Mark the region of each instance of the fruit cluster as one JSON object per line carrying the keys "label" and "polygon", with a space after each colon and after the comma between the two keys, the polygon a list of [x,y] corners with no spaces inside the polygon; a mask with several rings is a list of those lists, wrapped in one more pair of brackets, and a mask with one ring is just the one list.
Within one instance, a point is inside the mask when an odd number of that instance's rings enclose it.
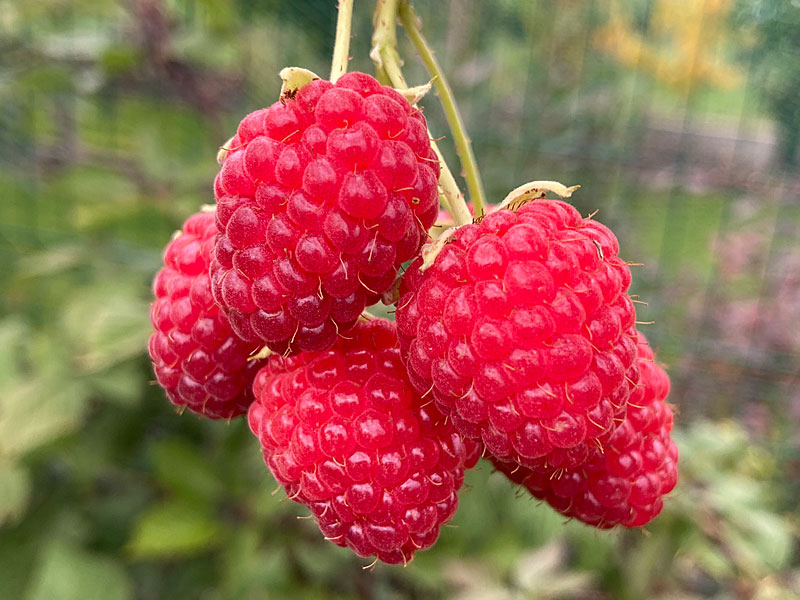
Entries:
{"label": "fruit cluster", "polygon": [[[429,548],[456,511],[464,473],[483,456],[510,479],[564,514],[599,528],[644,526],[662,510],[662,499],[677,483],[677,450],[670,438],[674,415],[666,401],[670,382],[636,327],[634,304],[627,292],[632,278],[612,231],[561,201],[536,199],[514,209],[503,208],[451,231],[422,257],[420,253],[438,211],[438,164],[422,113],[397,92],[365,74],[351,72],[334,83],[316,79],[274,105],[246,116],[225,151],[215,186],[216,209],[192,216],[164,252],[164,267],[155,278],[150,351],[157,379],[173,403],[210,418],[231,418],[247,412],[250,428],[260,443],[266,465],[291,499],[310,508],[326,540],[391,564],[408,562],[417,550]],[[364,314],[364,309],[397,288],[396,323]]]}
{"label": "fruit cluster", "polygon": [[375,304],[394,282],[400,265],[416,256],[438,213],[439,163],[429,143],[425,117],[398,92],[361,73],[347,73],[334,84],[318,78],[299,90],[294,97],[250,114],[241,121],[215,183],[219,237],[211,270],[213,294],[241,339],[262,343],[275,352],[324,351],[355,324],[365,307]]}

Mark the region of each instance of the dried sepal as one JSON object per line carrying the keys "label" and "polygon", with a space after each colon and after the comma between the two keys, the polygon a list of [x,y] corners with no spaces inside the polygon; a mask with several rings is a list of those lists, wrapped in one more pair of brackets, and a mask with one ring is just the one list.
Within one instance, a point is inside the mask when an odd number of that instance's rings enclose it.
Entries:
{"label": "dried sepal", "polygon": [[228,153],[232,150],[231,145],[233,141],[235,136],[227,140],[220,148],[217,154],[216,159],[219,165],[222,165],[227,157]]}
{"label": "dried sepal", "polygon": [[497,207],[497,210],[504,209],[515,211],[525,204],[533,200],[544,198],[548,192],[552,192],[562,198],[570,198],[573,192],[580,188],[580,184],[568,187],[556,181],[541,180],[529,182],[518,187],[511,191]]}
{"label": "dried sepal", "polygon": [[279,74],[283,82],[281,87],[280,102],[293,98],[300,89],[312,81],[320,79],[318,75],[307,69],[299,67],[284,67]]}
{"label": "dried sepal", "polygon": [[398,92],[406,98],[410,104],[415,105],[431,90],[435,79],[432,79],[425,84],[403,89],[395,88]]}
{"label": "dried sepal", "polygon": [[421,250],[421,254],[423,261],[422,265],[420,267],[420,271],[424,271],[431,267],[434,263],[436,258],[448,242],[449,238],[456,233],[459,228],[457,227],[451,227],[443,232],[436,240],[423,246]]}

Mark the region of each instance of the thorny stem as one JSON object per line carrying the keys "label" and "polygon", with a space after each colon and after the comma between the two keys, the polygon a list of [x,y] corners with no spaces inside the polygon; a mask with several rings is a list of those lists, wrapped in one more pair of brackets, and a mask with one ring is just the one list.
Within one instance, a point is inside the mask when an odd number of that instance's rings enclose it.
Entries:
{"label": "thorny stem", "polygon": [[353,0],[339,0],[338,7],[338,14],[330,78],[331,82],[335,83],[338,78],[347,72],[349,57],[349,49],[351,33],[351,26],[353,7]]}
{"label": "thorny stem", "polygon": [[473,203],[475,216],[480,217],[484,213],[485,195],[479,171],[470,140],[467,134],[464,123],[455,101],[453,93],[443,71],[421,32],[421,23],[408,0],[401,0],[399,8],[399,15],[405,29],[433,80],[454,140],[456,150],[462,165],[470,197]]}
{"label": "thorny stem", "polygon": [[[402,74],[402,61],[397,51],[397,40],[396,29],[399,6],[399,0],[378,0],[373,23],[374,31],[370,56],[375,64],[379,79],[385,77],[392,86],[399,89],[409,88]],[[440,163],[441,169],[439,184],[442,194],[442,199],[448,212],[452,215],[456,225],[464,225],[472,222],[472,216],[453,176],[435,142],[431,140],[431,145],[436,153]]]}

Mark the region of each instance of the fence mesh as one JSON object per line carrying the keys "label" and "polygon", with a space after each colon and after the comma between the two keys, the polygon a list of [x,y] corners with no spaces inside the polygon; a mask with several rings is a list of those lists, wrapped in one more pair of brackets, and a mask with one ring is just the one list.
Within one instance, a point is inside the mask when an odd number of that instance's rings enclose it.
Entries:
{"label": "fence mesh", "polygon": [[[641,327],[668,366],[681,419],[736,416],[754,433],[768,437],[798,465],[800,414],[800,173],[797,162],[800,115],[800,11],[794,1],[672,0],[419,0],[416,4],[426,35],[449,77],[471,136],[489,199],[497,202],[523,181],[549,179],[583,186],[571,199],[584,215],[593,212],[619,235],[622,257],[636,264],[633,285]],[[278,70],[287,65],[301,65],[326,75],[335,24],[333,1],[223,0],[157,0],[30,2],[0,1],[0,279],[3,313],[18,316],[51,342],[26,358],[57,357],[71,370],[112,363],[110,356],[141,356],[145,330],[150,278],[159,264],[159,248],[190,211],[213,200],[214,156],[244,113],[271,103],[279,92]],[[369,56],[372,2],[356,2],[350,69],[372,72]],[[423,99],[425,114],[452,167],[458,164],[436,96]],[[105,315],[115,326],[100,343],[91,337],[70,346],[74,328],[94,326],[95,315]],[[402,33],[400,48],[409,82],[420,85],[429,78]],[[117,297],[136,298],[129,314]],[[93,293],[102,300],[96,305],[82,306]]]}

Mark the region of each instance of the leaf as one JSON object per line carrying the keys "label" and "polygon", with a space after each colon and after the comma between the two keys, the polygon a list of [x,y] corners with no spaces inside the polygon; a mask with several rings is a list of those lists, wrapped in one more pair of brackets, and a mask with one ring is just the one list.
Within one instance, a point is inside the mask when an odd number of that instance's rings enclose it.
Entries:
{"label": "leaf", "polygon": [[99,285],[79,295],[70,303],[65,312],[65,322],[74,340],[76,355],[75,359],[82,368],[90,372],[101,370],[143,353],[150,333],[147,305],[128,290],[120,289],[110,290]]}
{"label": "leaf", "polygon": [[563,541],[555,540],[540,548],[523,555],[518,560],[513,572],[514,579],[521,588],[531,590],[538,589],[543,579],[556,574],[564,568],[566,560],[566,550]]}
{"label": "leaf", "polygon": [[155,467],[155,472],[158,480],[178,493],[190,500],[197,499],[207,502],[213,502],[222,490],[221,479],[210,463],[199,454],[196,447],[180,441],[166,441],[154,445],[152,449],[152,457]]}
{"label": "leaf", "polygon": [[85,552],[79,548],[60,542],[54,542],[43,554],[40,565],[26,596],[26,600],[86,600],[96,598],[106,600],[125,600],[133,597],[133,587],[124,569],[118,564],[107,558]]}
{"label": "leaf", "polygon": [[82,384],[54,378],[45,380],[36,379],[17,385],[0,397],[0,456],[14,457],[19,456],[76,429],[82,421],[86,406],[86,389]]}
{"label": "leaf", "polygon": [[262,540],[258,528],[245,526],[235,529],[220,556],[220,592],[222,598],[261,598],[265,589],[275,590],[276,596],[280,596],[278,590],[284,589],[290,584],[291,576],[287,567],[286,547],[282,544],[269,545],[271,540]]}
{"label": "leaf", "polygon": [[18,465],[9,464],[0,462],[0,525],[16,521],[25,510],[30,492],[31,484],[28,471]]}
{"label": "leaf", "polygon": [[204,510],[193,505],[174,501],[169,503],[158,505],[143,513],[136,524],[132,538],[126,547],[132,557],[146,560],[163,558],[195,555],[204,551],[215,545],[221,534],[221,526]]}
{"label": "leaf", "polygon": [[22,277],[29,278],[55,275],[76,267],[82,264],[86,259],[85,249],[80,246],[67,244],[58,246],[22,257],[17,263],[17,268]]}
{"label": "leaf", "polygon": [[115,366],[109,369],[93,375],[89,378],[89,382],[100,398],[119,406],[132,407],[136,405],[141,398],[142,388],[145,383],[141,370],[136,362],[131,361],[124,364]]}
{"label": "leaf", "polygon": [[743,557],[748,557],[752,571],[766,573],[778,570],[785,566],[790,556],[793,543],[791,528],[784,518],[761,510],[753,510],[747,512],[747,518],[734,523],[737,527],[735,533],[731,531],[729,542],[738,548]]}
{"label": "leaf", "polygon": [[116,76],[122,75],[134,70],[142,59],[141,54],[136,48],[117,41],[116,45],[107,48],[101,57],[100,63],[104,71],[107,75]]}
{"label": "leaf", "polygon": [[23,322],[19,319],[13,318],[9,318],[0,322],[0,346],[3,350],[0,354],[0,391],[14,384],[13,381],[17,376],[18,367],[17,362],[20,352],[18,351],[22,341],[28,334],[27,328]]}
{"label": "leaf", "polygon": [[[42,527],[35,528],[21,526],[16,528],[5,527],[0,535],[0,598],[23,598],[25,591],[28,587],[45,534]],[[47,531],[47,537],[52,536],[51,532]]]}

